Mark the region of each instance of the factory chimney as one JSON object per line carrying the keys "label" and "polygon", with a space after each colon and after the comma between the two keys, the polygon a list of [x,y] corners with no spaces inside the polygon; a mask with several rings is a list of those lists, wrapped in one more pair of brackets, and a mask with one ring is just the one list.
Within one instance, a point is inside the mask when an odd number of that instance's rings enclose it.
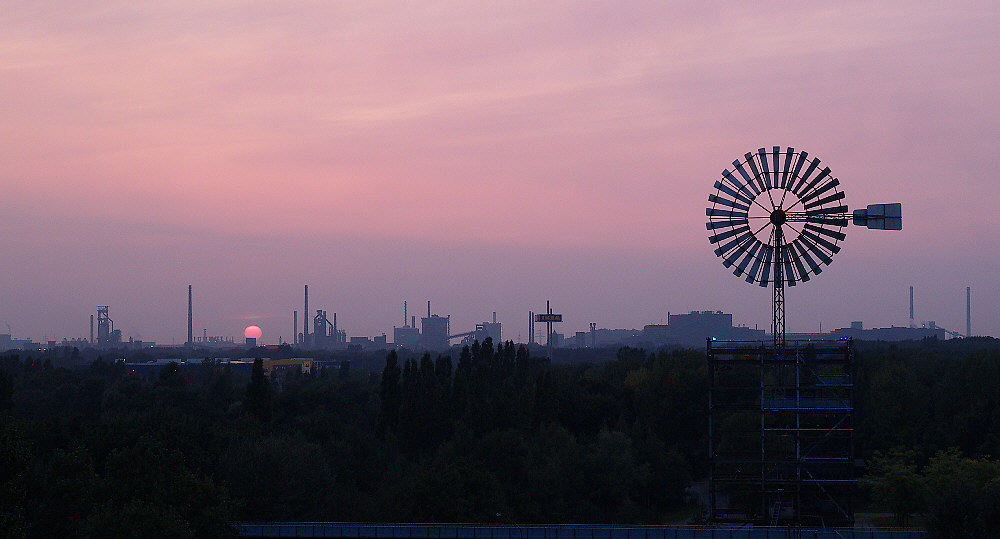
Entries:
{"label": "factory chimney", "polygon": [[430,318],[431,316],[431,302],[429,299],[427,302],[427,317]]}
{"label": "factory chimney", "polygon": [[966,335],[967,337],[971,337],[971,287],[967,287],[966,291],[967,295],[966,316],[967,314]]}
{"label": "factory chimney", "polygon": [[293,344],[298,344],[298,330],[297,311],[293,310]]}
{"label": "factory chimney", "polygon": [[407,325],[408,317],[407,307],[407,303],[404,299],[404,327]]}
{"label": "factory chimney", "polygon": [[411,326],[412,328],[416,328],[415,321],[415,315],[413,316],[411,316]]}
{"label": "factory chimney", "polygon": [[495,325],[496,321],[496,313],[494,310],[493,315],[493,322]]}
{"label": "factory chimney", "polygon": [[94,341],[94,316],[92,313],[90,316],[90,344],[93,345]]}
{"label": "factory chimney", "polygon": [[308,302],[308,287],[307,283],[304,287],[304,310],[303,333],[303,343],[308,342],[308,319],[309,315]]}
{"label": "factory chimney", "polygon": [[529,344],[534,344],[534,313],[531,311],[529,311]]}
{"label": "factory chimney", "polygon": [[910,296],[909,297],[909,324],[910,328],[915,328],[914,311],[914,305],[913,286],[910,286],[909,291]]}
{"label": "factory chimney", "polygon": [[193,329],[192,322],[193,324],[192,309],[192,285],[189,285],[188,310],[188,314],[187,339],[187,343],[190,344],[193,342]]}

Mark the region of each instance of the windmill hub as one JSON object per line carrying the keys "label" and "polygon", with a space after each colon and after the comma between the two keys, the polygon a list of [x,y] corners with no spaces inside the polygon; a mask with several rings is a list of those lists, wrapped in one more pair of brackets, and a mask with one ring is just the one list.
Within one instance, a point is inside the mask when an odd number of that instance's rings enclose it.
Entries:
{"label": "windmill hub", "polygon": [[776,226],[780,226],[786,223],[787,217],[785,211],[779,208],[773,211],[770,216],[770,222]]}

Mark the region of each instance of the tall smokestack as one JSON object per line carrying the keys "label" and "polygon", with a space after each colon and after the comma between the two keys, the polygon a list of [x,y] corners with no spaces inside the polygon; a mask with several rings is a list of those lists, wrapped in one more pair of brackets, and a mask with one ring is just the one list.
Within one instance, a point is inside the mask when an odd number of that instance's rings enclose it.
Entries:
{"label": "tall smokestack", "polygon": [[411,327],[416,328],[415,323],[415,315],[413,316],[411,316]]}
{"label": "tall smokestack", "polygon": [[431,316],[431,302],[429,299],[427,302],[427,317],[430,318]]}
{"label": "tall smokestack", "polygon": [[967,313],[966,336],[971,338],[971,287],[967,287],[966,291],[967,293]]}
{"label": "tall smokestack", "polygon": [[407,307],[407,303],[404,299],[404,328],[407,324],[408,318]]}
{"label": "tall smokestack", "polygon": [[534,344],[534,330],[533,326],[534,320],[534,315],[532,311],[529,311],[529,344]]}
{"label": "tall smokestack", "polygon": [[90,344],[93,345],[94,341],[94,314],[90,315]]}
{"label": "tall smokestack", "polygon": [[494,310],[493,315],[493,322],[495,325],[496,321],[496,313]]}
{"label": "tall smokestack", "polygon": [[192,306],[192,285],[189,285],[188,310],[188,316],[187,323],[188,321],[187,332],[187,343],[193,343],[193,329]]}
{"label": "tall smokestack", "polygon": [[297,311],[293,310],[293,344],[298,344],[298,328]]}
{"label": "tall smokestack", "polygon": [[914,291],[913,286],[910,286],[909,291],[909,324],[911,328],[915,328],[914,311]]}
{"label": "tall smokestack", "polygon": [[309,312],[308,305],[308,285],[304,285],[304,307],[303,330],[303,342],[307,341],[308,329]]}

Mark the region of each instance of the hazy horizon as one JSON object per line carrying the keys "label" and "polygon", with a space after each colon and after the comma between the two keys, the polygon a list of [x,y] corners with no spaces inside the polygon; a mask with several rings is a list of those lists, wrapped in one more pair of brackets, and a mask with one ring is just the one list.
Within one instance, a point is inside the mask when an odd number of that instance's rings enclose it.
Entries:
{"label": "hazy horizon", "polygon": [[1000,48],[1000,5],[978,1],[810,4],[709,2],[680,7],[652,2],[609,4],[584,2],[250,3],[205,0],[198,2],[10,2],[0,14],[0,124],[1,251],[0,318],[17,338],[86,338],[97,305],[107,305],[123,336],[169,344],[186,341],[187,285],[194,285],[194,333],[238,337],[250,322],[263,328],[263,343],[292,340],[292,310],[302,311],[302,284],[310,287],[310,308],[334,312],[349,336],[388,334],[403,322],[403,300],[412,315],[451,314],[453,333],[468,331],[497,312],[507,338],[527,340],[527,311],[543,311],[546,299],[566,318],[556,330],[569,334],[589,327],[634,328],[666,321],[667,311],[720,310],[733,314],[734,323],[769,328],[771,292],[734,277],[713,254],[703,216],[713,184],[733,160],[760,147],[794,146],[820,158],[840,180],[850,209],[886,202],[903,203],[902,232],[848,228],[843,248],[823,274],[786,292],[788,332],[827,331],[861,319],[867,328],[908,324],[909,285],[915,287],[915,320],[965,332],[965,286],[971,286],[973,335],[1000,335],[998,218],[991,174],[1000,164],[1000,72],[992,68]]}

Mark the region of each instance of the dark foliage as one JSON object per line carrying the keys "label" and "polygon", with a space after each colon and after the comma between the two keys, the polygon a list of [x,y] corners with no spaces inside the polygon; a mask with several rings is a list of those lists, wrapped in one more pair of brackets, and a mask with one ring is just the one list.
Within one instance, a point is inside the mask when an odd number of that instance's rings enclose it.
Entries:
{"label": "dark foliage", "polygon": [[[151,380],[130,372],[122,364],[96,360],[84,368],[68,369],[31,358],[0,357],[0,524],[4,536],[128,536],[213,537],[230,535],[230,520],[313,521],[439,521],[504,522],[659,523],[684,503],[684,488],[707,473],[707,366],[703,352],[687,350],[648,352],[624,347],[612,362],[553,365],[511,342],[496,344],[488,340],[460,350],[458,357],[388,353],[378,374],[343,365],[309,374],[289,370],[265,376],[261,362],[247,375],[215,360],[164,367]],[[992,455],[1000,454],[1000,356],[994,341],[967,350],[948,343],[921,343],[907,347],[871,346],[858,351],[858,453],[872,462],[881,497],[896,496],[892,510],[975,531],[993,529],[1000,498]],[[961,504],[970,495],[982,503]]]}

